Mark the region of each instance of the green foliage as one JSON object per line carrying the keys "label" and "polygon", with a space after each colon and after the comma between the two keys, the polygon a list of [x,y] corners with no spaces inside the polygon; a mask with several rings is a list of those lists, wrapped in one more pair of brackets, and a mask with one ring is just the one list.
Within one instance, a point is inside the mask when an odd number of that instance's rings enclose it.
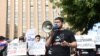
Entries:
{"label": "green foliage", "polygon": [[[85,33],[90,29],[91,29],[94,23],[100,22],[100,0],[60,0],[59,2],[55,2],[55,0],[50,1],[53,2],[57,7],[58,5],[58,7],[63,9],[61,12],[62,17],[63,15],[63,18],[64,16],[66,21],[67,22],[74,27],[71,28],[73,29],[71,30],[79,31],[83,31]],[[68,16],[66,17],[65,17],[66,15]]]}

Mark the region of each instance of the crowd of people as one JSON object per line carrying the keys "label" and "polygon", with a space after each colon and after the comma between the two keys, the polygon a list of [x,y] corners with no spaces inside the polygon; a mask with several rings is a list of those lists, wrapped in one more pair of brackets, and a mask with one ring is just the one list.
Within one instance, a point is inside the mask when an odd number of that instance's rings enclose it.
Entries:
{"label": "crowd of people", "polygon": [[[27,56],[72,56],[70,55],[74,53],[74,56],[100,56],[100,55],[96,55],[97,51],[96,53],[96,49],[77,49],[77,43],[74,35],[76,35],[71,31],[63,28],[63,24],[64,22],[63,18],[59,17],[58,17],[54,19],[54,23],[57,24],[58,28],[56,30],[52,30],[49,34],[50,35],[46,37],[45,45],[46,51],[45,50],[45,55],[37,55],[33,54],[35,55],[30,55],[28,51],[28,49],[27,52]],[[10,40],[2,36],[0,36],[0,56],[3,56],[4,54],[4,50],[5,51],[7,51],[7,43],[10,43]],[[36,35],[34,40],[35,44],[33,45],[38,45],[36,44],[40,41],[41,37],[40,35]],[[18,38],[20,42],[27,42],[24,40],[26,40],[24,36],[22,36]],[[81,53],[85,51],[86,51],[89,53]],[[74,51],[72,51],[72,48],[74,48]],[[100,46],[97,46],[98,49]],[[27,46],[27,50],[29,47]],[[5,52],[5,53],[6,54],[8,53]]]}

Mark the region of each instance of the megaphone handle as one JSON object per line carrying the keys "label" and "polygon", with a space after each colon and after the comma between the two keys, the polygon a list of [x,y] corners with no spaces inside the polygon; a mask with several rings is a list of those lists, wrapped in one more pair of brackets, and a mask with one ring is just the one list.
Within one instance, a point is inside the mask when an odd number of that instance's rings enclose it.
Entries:
{"label": "megaphone handle", "polygon": [[55,32],[53,31],[52,30],[49,34],[49,36],[53,37],[51,36],[53,36]]}
{"label": "megaphone handle", "polygon": [[51,32],[47,34],[49,34],[49,35],[46,39],[46,45],[47,47],[51,45],[52,44],[52,40],[55,33],[56,32]]}
{"label": "megaphone handle", "polygon": [[53,30],[52,32],[46,33],[46,41],[49,37],[53,37],[54,33]]}

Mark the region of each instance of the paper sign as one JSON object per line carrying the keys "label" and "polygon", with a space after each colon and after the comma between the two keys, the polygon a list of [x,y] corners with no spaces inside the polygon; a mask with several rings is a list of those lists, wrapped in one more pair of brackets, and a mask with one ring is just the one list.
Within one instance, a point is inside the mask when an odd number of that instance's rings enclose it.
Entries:
{"label": "paper sign", "polygon": [[94,36],[88,35],[81,35],[79,36],[75,36],[77,43],[77,48],[80,49],[94,49],[95,47],[95,45]]}
{"label": "paper sign", "polygon": [[27,51],[26,47],[26,43],[22,42],[24,43],[9,43],[8,45],[7,52],[7,56],[11,56],[22,55],[27,55],[26,52],[27,54],[26,50]]}
{"label": "paper sign", "polygon": [[33,44],[30,48],[29,53],[31,55],[45,55],[45,42],[41,41],[39,42],[35,42],[35,40]]}

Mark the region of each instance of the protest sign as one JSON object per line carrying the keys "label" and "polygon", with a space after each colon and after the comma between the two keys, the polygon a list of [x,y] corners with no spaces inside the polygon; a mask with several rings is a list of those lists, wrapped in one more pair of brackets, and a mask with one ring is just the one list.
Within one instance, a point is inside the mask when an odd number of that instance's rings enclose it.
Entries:
{"label": "protest sign", "polygon": [[7,56],[11,56],[14,55],[12,56],[17,55],[17,50],[18,44],[16,43],[9,43],[7,49]]}
{"label": "protest sign", "polygon": [[95,41],[96,45],[100,45],[100,35],[96,35],[98,36],[95,36]]}
{"label": "protest sign", "polygon": [[36,35],[37,35],[37,33],[35,29],[30,29],[26,32],[25,39],[26,37],[26,41],[28,45],[29,48],[32,44]]}
{"label": "protest sign", "polygon": [[95,45],[94,36],[90,35],[82,35],[78,36],[75,36],[77,43],[77,48],[80,49],[94,49],[95,47]]}
{"label": "protest sign", "polygon": [[30,48],[29,53],[31,55],[45,55],[45,42],[41,41],[39,42],[35,42],[35,40],[33,44]]}
{"label": "protest sign", "polygon": [[7,49],[7,56],[12,56],[23,55],[27,55],[26,52],[27,54],[26,50],[27,51],[26,47],[26,43],[24,42],[22,43],[9,43]]}

